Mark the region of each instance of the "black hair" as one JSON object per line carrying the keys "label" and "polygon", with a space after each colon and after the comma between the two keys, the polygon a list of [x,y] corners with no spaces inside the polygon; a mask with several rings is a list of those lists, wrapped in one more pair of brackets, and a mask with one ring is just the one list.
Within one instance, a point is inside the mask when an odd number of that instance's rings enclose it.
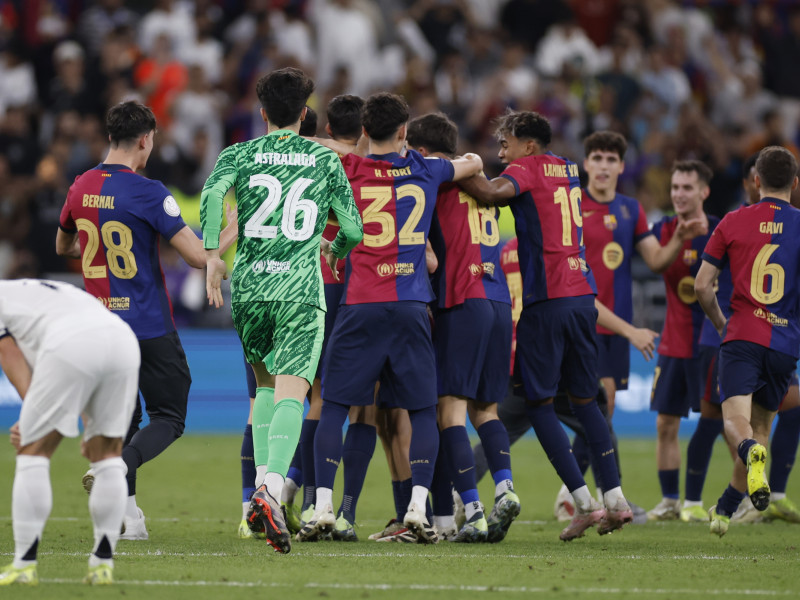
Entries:
{"label": "black hair", "polygon": [[135,101],[126,101],[111,107],[106,114],[106,129],[114,148],[120,144],[129,144],[156,129],[156,119],[151,109],[147,106]]}
{"label": "black hair", "polygon": [[314,90],[314,82],[299,69],[290,67],[273,71],[257,81],[256,92],[271,124],[279,128],[294,124],[298,121],[309,97]]}
{"label": "black hair", "polygon": [[431,153],[438,152],[451,157],[455,155],[457,147],[458,131],[456,124],[444,114],[440,112],[429,114],[415,118],[409,123],[407,137],[408,145],[414,148],[424,147]]}

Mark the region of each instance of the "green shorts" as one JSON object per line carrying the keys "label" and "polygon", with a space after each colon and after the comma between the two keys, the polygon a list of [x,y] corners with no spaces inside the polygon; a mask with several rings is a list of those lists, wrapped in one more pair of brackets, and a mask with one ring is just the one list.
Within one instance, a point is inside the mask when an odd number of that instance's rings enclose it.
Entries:
{"label": "green shorts", "polygon": [[242,342],[245,357],[249,363],[264,362],[269,372],[276,375],[292,375],[304,378],[312,385],[320,358],[324,332],[325,312],[318,307],[300,303],[271,301],[266,302],[232,303],[232,314],[234,325]]}

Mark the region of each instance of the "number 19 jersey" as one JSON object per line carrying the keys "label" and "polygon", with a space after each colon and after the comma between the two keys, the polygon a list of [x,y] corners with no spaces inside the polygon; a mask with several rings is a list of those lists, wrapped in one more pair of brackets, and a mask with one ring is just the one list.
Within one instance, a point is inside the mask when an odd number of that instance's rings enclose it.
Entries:
{"label": "number 19 jersey", "polygon": [[159,261],[158,248],[159,234],[168,240],[185,227],[178,205],[163,184],[137,174],[124,165],[101,164],[76,178],[68,193],[60,218],[60,228],[68,233],[79,232],[82,268],[86,291],[97,298],[108,308],[120,316],[133,330],[139,340],[160,337],[175,330],[171,306]]}
{"label": "number 19 jersey", "polygon": [[517,196],[511,200],[510,207],[514,216],[518,243],[518,254],[523,286],[523,306],[551,299],[596,295],[595,281],[586,261],[582,230],[583,223],[580,203],[582,195],[577,164],[548,152],[543,154],[527,156],[514,160],[500,175],[513,183]]}
{"label": "number 19 jersey", "polygon": [[218,248],[223,196],[234,185],[238,207],[238,244],[231,282],[232,302],[259,302],[276,301],[308,304],[325,309],[319,254],[321,237],[326,224],[329,209],[333,209],[339,221],[340,230],[333,244],[334,253],[341,258],[361,237],[361,223],[349,184],[337,154],[288,130],[279,130],[249,141],[235,144],[223,150],[203,189],[201,208],[201,220],[205,248]]}

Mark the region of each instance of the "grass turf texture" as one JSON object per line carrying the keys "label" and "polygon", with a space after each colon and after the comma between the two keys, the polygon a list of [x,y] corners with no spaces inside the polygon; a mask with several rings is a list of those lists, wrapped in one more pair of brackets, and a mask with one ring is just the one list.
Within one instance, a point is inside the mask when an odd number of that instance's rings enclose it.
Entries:
{"label": "grass turf texture", "polygon": [[[523,509],[505,541],[496,545],[464,545],[441,542],[438,546],[380,544],[367,540],[369,534],[379,530],[394,513],[388,474],[379,445],[357,510],[359,543],[294,543],[291,555],[278,556],[262,541],[237,539],[236,532],[240,518],[240,437],[187,435],[152,463],[141,468],[137,499],[148,519],[149,541],[120,541],[117,550],[114,587],[91,589],[81,584],[93,536],[81,479],[87,466],[75,440],[65,440],[52,462],[54,508],[39,549],[39,588],[7,587],[2,598],[249,598],[264,594],[295,598],[479,598],[502,595],[508,598],[631,598],[688,599],[692,598],[797,597],[800,593],[800,526],[778,522],[762,524],[733,524],[724,539],[709,534],[707,524],[657,523],[628,527],[603,538],[591,529],[584,538],[565,544],[557,539],[562,526],[552,518],[552,505],[560,483],[537,442],[525,438],[512,451],[516,487]],[[652,440],[621,441],[625,495],[647,509],[660,501]],[[14,460],[10,445],[0,451],[0,481],[4,481],[0,505],[0,565],[10,563],[13,553],[10,499]],[[721,442],[717,442],[703,498],[707,507],[716,502],[731,473],[730,457]],[[482,501],[491,505],[494,489],[489,476],[479,486]],[[800,475],[790,478],[789,497],[800,499]],[[337,502],[341,495],[341,478],[333,491]]]}

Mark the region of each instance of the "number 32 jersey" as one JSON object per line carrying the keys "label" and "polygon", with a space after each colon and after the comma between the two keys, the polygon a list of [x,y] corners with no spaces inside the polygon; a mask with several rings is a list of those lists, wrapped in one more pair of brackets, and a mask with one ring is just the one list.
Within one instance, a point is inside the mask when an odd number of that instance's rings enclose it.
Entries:
{"label": "number 32 jersey", "polygon": [[331,247],[340,259],[361,239],[361,223],[349,183],[336,153],[289,130],[277,130],[253,140],[235,144],[223,150],[203,189],[201,204],[201,221],[205,248],[218,248],[224,194],[234,185],[238,208],[238,243],[231,282],[232,302],[256,302],[277,301],[302,303],[326,309],[320,263],[320,242],[330,208],[336,214],[341,228]]}
{"label": "number 32 jersey", "polygon": [[355,247],[348,258],[345,271],[345,288],[341,303],[346,305],[379,302],[408,301],[430,302],[434,298],[426,267],[425,252],[428,233],[431,226],[439,185],[453,179],[454,169],[449,160],[438,158],[423,158],[417,151],[409,150],[404,158],[396,153],[363,157],[352,154],[345,155],[341,160],[354,191],[355,200],[363,221],[364,234],[362,243]]}
{"label": "number 32 jersey", "polygon": [[796,232],[800,231],[800,211],[785,202],[765,197],[760,202],[727,214],[713,233],[705,248],[702,259],[721,269],[729,264],[734,288],[731,300],[731,314],[723,342],[738,340],[748,341],[796,357],[800,355],[800,245]]}
{"label": "number 32 jersey", "polygon": [[136,174],[125,165],[101,164],[77,177],[70,188],[60,216],[60,228],[67,233],[79,233],[83,277],[86,290],[123,319],[133,330],[139,339],[150,339],[162,336],[175,330],[171,306],[159,260],[158,248],[159,234],[168,240],[185,227],[178,205],[163,184]]}

